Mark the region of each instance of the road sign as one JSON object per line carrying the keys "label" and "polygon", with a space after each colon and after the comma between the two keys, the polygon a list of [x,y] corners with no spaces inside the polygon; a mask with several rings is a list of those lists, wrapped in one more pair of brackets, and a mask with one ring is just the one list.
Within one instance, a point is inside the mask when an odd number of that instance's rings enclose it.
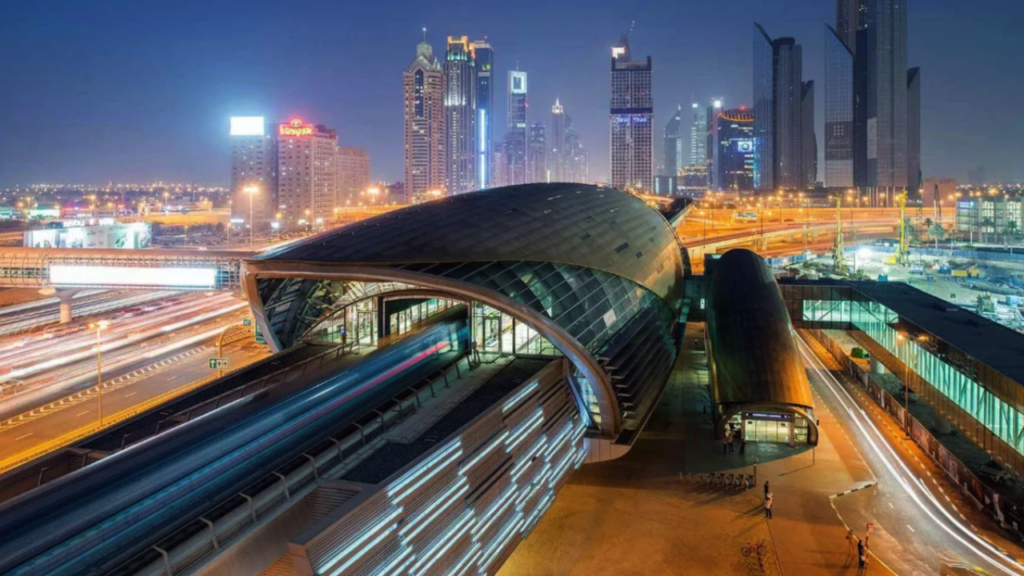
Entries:
{"label": "road sign", "polygon": [[249,327],[252,326],[252,319],[250,318],[244,318],[243,321],[243,326]]}
{"label": "road sign", "polygon": [[209,368],[214,370],[227,368],[229,364],[229,359],[225,358],[208,358],[208,364]]}

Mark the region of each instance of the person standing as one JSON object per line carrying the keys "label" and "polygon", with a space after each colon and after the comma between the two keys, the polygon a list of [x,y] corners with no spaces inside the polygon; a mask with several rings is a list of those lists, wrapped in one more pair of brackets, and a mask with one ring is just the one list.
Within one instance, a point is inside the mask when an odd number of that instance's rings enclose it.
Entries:
{"label": "person standing", "polygon": [[745,453],[745,449],[746,441],[744,436],[740,436],[740,447],[739,452],[741,455]]}
{"label": "person standing", "polygon": [[867,560],[866,555],[866,549],[862,540],[858,539],[857,544],[858,555],[859,567],[863,568],[866,564]]}
{"label": "person standing", "polygon": [[722,443],[723,455],[727,455],[728,451],[728,447],[727,443],[728,441],[728,437],[726,436],[722,438]]}
{"label": "person standing", "polygon": [[764,484],[764,492],[765,498],[766,500],[769,496],[769,482],[767,479]]}
{"label": "person standing", "polygon": [[726,435],[726,443],[728,448],[728,452],[731,453],[734,451],[733,444],[733,436],[731,431],[729,431]]}
{"label": "person standing", "polygon": [[772,519],[773,496],[770,492],[766,498],[764,503],[765,511],[765,515],[766,519]]}

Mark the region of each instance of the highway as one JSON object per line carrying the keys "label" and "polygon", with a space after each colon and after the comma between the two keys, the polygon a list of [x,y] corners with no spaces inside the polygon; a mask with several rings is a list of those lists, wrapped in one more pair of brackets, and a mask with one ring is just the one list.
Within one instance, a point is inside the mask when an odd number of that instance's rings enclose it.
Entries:
{"label": "highway", "polygon": [[450,348],[450,340],[456,333],[464,350],[466,334],[464,320],[460,323],[442,321],[419,333],[411,333],[395,344],[367,356],[346,370],[299,389],[273,388],[230,404],[44,486],[19,499],[0,505],[0,533],[13,535],[0,544],[0,571],[13,574],[79,574],[84,572],[107,573],[182,526],[194,522],[196,516],[324,438],[351,417],[379,403],[401,388],[405,376],[433,371],[457,358],[462,351],[436,354]]}
{"label": "highway", "polygon": [[977,533],[950,504],[941,489],[956,489],[945,485],[945,478],[936,479],[898,443],[903,441],[867,410],[868,402],[843,375],[830,371],[816,352],[827,354],[821,347],[797,338],[812,387],[825,404],[816,408],[819,418],[829,413],[845,429],[859,454],[878,481],[874,487],[832,501],[841,518],[863,538],[868,521],[873,523],[869,544],[876,555],[898,574],[938,574],[942,563],[960,563],[983,568],[991,574],[1008,575],[1024,575],[1024,566]]}
{"label": "highway", "polygon": [[[225,349],[231,370],[268,355],[265,345],[257,345],[240,325],[248,310],[246,304],[231,294],[221,293],[158,294],[162,297],[139,303],[137,293],[122,293],[118,311],[103,315],[112,323],[102,332],[103,370],[103,422],[123,411],[183,392],[215,375],[208,365],[208,358],[216,356],[215,339],[230,325],[240,326]],[[96,333],[82,321],[71,325],[53,325],[56,331],[0,337],[0,366],[7,383],[0,405],[0,471],[22,462],[27,455],[35,457],[63,445],[58,440],[98,424],[100,406],[96,388]]]}

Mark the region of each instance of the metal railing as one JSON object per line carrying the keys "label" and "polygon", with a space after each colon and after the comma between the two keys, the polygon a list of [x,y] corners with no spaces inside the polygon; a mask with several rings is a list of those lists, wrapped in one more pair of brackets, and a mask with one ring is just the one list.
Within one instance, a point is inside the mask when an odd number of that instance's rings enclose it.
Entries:
{"label": "metal railing", "polygon": [[[215,512],[205,514],[184,529],[192,533],[168,537],[178,543],[172,547],[161,547],[162,541],[149,549],[153,561],[134,574],[150,576],[171,576],[185,572],[231,543],[234,538],[255,527],[262,521],[281,512],[291,503],[300,501],[318,486],[322,475],[336,476],[335,471],[360,461],[363,455],[383,442],[381,437],[385,431],[411,416],[443,388],[447,388],[471,369],[468,357],[462,356],[453,365],[422,378],[373,409],[365,411],[362,417],[345,423],[324,438],[325,447],[311,454],[312,450],[295,455],[291,462],[263,477],[255,480],[249,488],[232,497],[238,503],[217,516],[216,510],[222,510],[223,503],[214,508]],[[308,359],[315,360],[325,355]]]}

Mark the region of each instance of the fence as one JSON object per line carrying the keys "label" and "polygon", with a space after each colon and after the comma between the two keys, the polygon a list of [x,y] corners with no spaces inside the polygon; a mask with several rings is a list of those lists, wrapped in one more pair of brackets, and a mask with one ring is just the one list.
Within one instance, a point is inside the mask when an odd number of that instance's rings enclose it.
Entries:
{"label": "fence", "polygon": [[1004,528],[1012,531],[1024,541],[1024,519],[1021,508],[1015,503],[1006,501],[1000,494],[979,480],[967,466],[941,444],[924,425],[907,412],[896,398],[869,377],[869,373],[852,361],[841,346],[820,329],[807,329],[808,333],[830,352],[844,370],[867,391],[869,396],[886,412],[902,425],[909,416],[912,439],[919,445],[933,462],[938,465],[966,496],[972,499],[977,507],[984,510]]}

